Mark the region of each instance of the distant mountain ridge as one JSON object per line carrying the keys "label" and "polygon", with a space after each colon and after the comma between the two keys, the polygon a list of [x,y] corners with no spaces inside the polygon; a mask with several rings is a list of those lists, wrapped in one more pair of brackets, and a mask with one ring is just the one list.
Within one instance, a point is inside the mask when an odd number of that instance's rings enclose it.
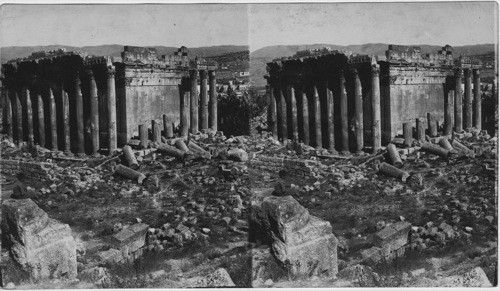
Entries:
{"label": "distant mountain ridge", "polygon": [[[81,51],[89,54],[90,55],[119,57],[123,49],[124,45],[112,44],[110,45],[88,46],[79,47],[62,45],[34,46],[18,46],[4,47],[0,48],[0,61],[3,63],[9,60],[28,56],[32,53],[38,51],[46,51],[65,48],[69,51]],[[188,48],[191,56],[207,57],[230,53],[238,52],[248,50],[248,46],[226,45],[221,45],[219,46],[213,46],[192,48]],[[147,46],[150,47],[156,48],[159,55],[168,55],[178,50],[177,47],[158,46]]]}

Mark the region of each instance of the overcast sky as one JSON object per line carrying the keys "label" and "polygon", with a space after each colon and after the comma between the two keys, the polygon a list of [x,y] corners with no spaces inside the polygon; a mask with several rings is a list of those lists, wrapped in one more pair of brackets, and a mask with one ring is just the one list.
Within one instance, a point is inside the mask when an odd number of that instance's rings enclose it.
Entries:
{"label": "overcast sky", "polygon": [[5,46],[25,46],[58,44],[62,45],[79,46],[110,44],[149,46],[156,45],[193,47],[219,45],[250,45],[252,51],[265,46],[273,45],[325,43],[343,45],[379,42],[383,43],[444,45],[449,44],[453,46],[496,42],[497,29],[496,2],[442,2],[438,3],[359,3],[287,4],[220,4],[134,5],[2,5],[0,13],[0,45]]}

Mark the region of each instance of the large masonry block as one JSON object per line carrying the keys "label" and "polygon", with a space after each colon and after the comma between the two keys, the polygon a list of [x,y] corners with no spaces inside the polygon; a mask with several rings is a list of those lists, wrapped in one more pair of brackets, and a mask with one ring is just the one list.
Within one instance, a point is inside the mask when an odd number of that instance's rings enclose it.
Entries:
{"label": "large masonry block", "polygon": [[71,229],[67,224],[63,224],[56,220],[49,218],[46,213],[42,210],[30,199],[24,199],[20,200],[8,200],[3,203],[2,212],[2,229],[3,241],[5,241],[12,257],[35,280],[50,278],[66,277],[71,278],[75,278],[77,273],[76,262],[76,243],[74,239],[71,235]]}
{"label": "large masonry block", "polygon": [[253,225],[257,225],[258,231],[262,237],[262,241],[267,242],[271,244],[273,254],[280,263],[292,276],[309,276],[326,273],[331,276],[335,276],[338,270],[337,265],[337,240],[333,234],[330,223],[310,215],[307,209],[303,207],[291,196],[278,197],[270,196],[263,199],[262,203],[257,203],[253,205],[252,220]]}

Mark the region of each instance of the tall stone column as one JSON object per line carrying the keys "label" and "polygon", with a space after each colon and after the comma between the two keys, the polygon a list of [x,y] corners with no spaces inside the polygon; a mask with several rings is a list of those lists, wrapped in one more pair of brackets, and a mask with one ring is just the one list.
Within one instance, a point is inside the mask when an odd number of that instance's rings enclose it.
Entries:
{"label": "tall stone column", "polygon": [[455,132],[459,133],[463,131],[462,106],[462,71],[460,68],[456,68],[454,73],[455,85],[454,107],[455,111],[454,114],[455,128]]}
{"label": "tall stone column", "polygon": [[154,119],[151,121],[152,129],[152,141],[155,143],[160,143],[161,141],[161,130],[160,123],[158,120]]}
{"label": "tall stone column", "polygon": [[33,112],[31,98],[31,93],[29,89],[30,88],[25,88],[24,91],[24,96],[25,100],[24,105],[25,105],[24,112],[26,116],[27,124],[28,137],[27,141],[29,145],[34,145],[34,138],[33,117]]}
{"label": "tall stone column", "polygon": [[357,70],[353,70],[354,80],[354,92],[355,114],[355,125],[356,147],[356,151],[360,152],[363,149],[364,145],[363,122],[363,114],[362,85]]}
{"label": "tall stone column", "polygon": [[326,81],[325,79],[324,84],[326,99],[326,103],[327,109],[326,107],[327,121],[327,131],[328,133],[326,137],[328,150],[331,152],[335,152],[335,143],[334,120],[334,115],[333,117],[334,109],[333,92],[329,89],[329,85],[327,79]]}
{"label": "tall stone column", "polygon": [[13,120],[12,103],[10,97],[10,92],[8,88],[6,88],[5,93],[5,104],[4,113],[4,127],[6,131],[9,141],[13,141]]}
{"label": "tall stone column", "polygon": [[20,144],[24,141],[23,126],[23,120],[22,116],[23,116],[22,112],[23,108],[22,105],[21,100],[17,91],[17,89],[14,93],[15,107],[16,122],[17,130],[17,134],[16,138],[18,143]]}
{"label": "tall stone column", "polygon": [[209,96],[210,102],[209,100],[210,108],[210,128],[212,128],[212,130],[217,131],[218,129],[218,116],[217,105],[218,103],[216,91],[216,82],[215,71],[210,71],[208,72],[209,76]]}
{"label": "tall stone column", "polygon": [[474,122],[473,126],[477,129],[481,130],[482,128],[482,115],[481,100],[480,79],[480,72],[478,69],[474,69],[473,71],[474,93]]}
{"label": "tall stone column", "polygon": [[381,147],[381,121],[380,98],[380,87],[379,80],[380,68],[378,64],[372,66],[372,80],[371,84],[372,98],[372,144],[374,153],[378,151]]}
{"label": "tall stone column", "polygon": [[114,67],[108,67],[107,74],[107,94],[108,116],[108,154],[111,155],[117,150],[117,128],[116,105],[116,99],[115,76],[115,71]]}
{"label": "tall stone column", "polygon": [[313,110],[314,118],[315,138],[315,142],[316,148],[321,149],[322,147],[322,140],[321,119],[321,115],[320,104],[319,95],[316,87],[314,84],[313,89]]}
{"label": "tall stone column", "polygon": [[181,136],[185,137],[189,136],[188,135],[190,124],[190,92],[181,92],[181,106],[180,127],[180,132]]}
{"label": "tall stone column", "polygon": [[205,70],[201,70],[200,73],[200,88],[201,116],[201,129],[207,129],[208,127],[209,116],[208,107],[208,95],[207,97],[208,89],[208,72]]}
{"label": "tall stone column", "polygon": [[37,102],[38,122],[38,126],[39,144],[41,147],[45,147],[45,124],[44,107],[43,100],[41,94],[37,94]]}
{"label": "tall stone column", "polygon": [[164,135],[165,138],[169,139],[173,137],[174,136],[173,131],[172,121],[169,115],[164,114],[163,117]]}
{"label": "tall stone column", "polygon": [[49,124],[50,128],[50,145],[52,150],[58,150],[58,146],[57,125],[57,120],[55,99],[51,88],[49,88],[49,110],[50,114],[49,118],[50,122]]}
{"label": "tall stone column", "polygon": [[341,72],[340,79],[340,106],[341,122],[342,144],[342,152],[348,152],[349,150],[349,128],[348,113],[347,94],[345,86],[345,79],[344,74],[345,73]]}
{"label": "tall stone column", "polygon": [[96,82],[93,75],[92,71],[88,71],[90,84],[90,114],[91,134],[90,132],[91,138],[91,142],[92,146],[91,151],[92,154],[97,154],[100,148],[99,131],[99,123],[98,92]]}
{"label": "tall stone column", "polygon": [[465,106],[464,111],[464,126],[466,129],[472,127],[472,74],[471,69],[464,69],[465,88],[464,95]]}
{"label": "tall stone column", "polygon": [[67,154],[71,153],[70,132],[70,126],[69,105],[69,98],[67,93],[61,85],[62,104],[63,112],[63,134],[64,146],[63,151]]}
{"label": "tall stone column", "polygon": [[452,127],[453,121],[453,103],[454,105],[453,98],[454,90],[447,89],[449,90],[446,91],[445,102],[444,123],[444,135],[451,135],[453,126]]}
{"label": "tall stone column", "polygon": [[285,99],[285,97],[282,91],[281,87],[279,87],[279,104],[281,111],[281,119],[282,137],[283,143],[286,144],[286,140],[288,139],[287,116],[287,103]]}
{"label": "tall stone column", "polygon": [[288,88],[289,100],[290,102],[292,122],[291,127],[292,125],[292,131],[293,137],[291,138],[295,141],[298,141],[298,132],[297,105],[295,94],[295,90],[293,86],[291,84]]}
{"label": "tall stone column", "polygon": [[268,85],[269,106],[268,121],[268,130],[269,128],[271,132],[273,136],[273,137],[277,139],[278,135],[277,126],[277,110],[276,99],[274,95],[274,88],[270,85]]}
{"label": "tall stone column", "polygon": [[76,116],[76,124],[77,136],[76,134],[77,140],[76,142],[77,146],[77,154],[84,154],[85,150],[84,141],[84,127],[83,104],[83,98],[81,90],[81,83],[78,73],[75,77],[75,94]]}
{"label": "tall stone column", "polygon": [[190,131],[193,135],[199,131],[198,127],[199,123],[198,112],[198,96],[197,81],[198,71],[193,69],[190,73],[191,80],[190,95]]}
{"label": "tall stone column", "polygon": [[309,145],[310,145],[310,136],[309,121],[309,117],[308,100],[306,92],[306,87],[302,86],[301,94],[302,102],[302,115],[303,119],[302,123],[303,127],[303,140],[304,144]]}

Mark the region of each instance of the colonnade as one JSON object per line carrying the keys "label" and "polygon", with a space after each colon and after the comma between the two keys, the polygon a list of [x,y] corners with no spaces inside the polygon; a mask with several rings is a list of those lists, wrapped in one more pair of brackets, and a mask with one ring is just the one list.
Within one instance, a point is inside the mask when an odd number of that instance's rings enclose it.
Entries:
{"label": "colonnade", "polygon": [[[209,70],[190,70],[189,75],[189,89],[182,93],[181,107],[180,130],[182,136],[186,136],[190,133],[193,134],[197,133],[201,130],[210,128],[217,132],[217,107],[216,84],[215,71]],[[200,78],[200,92],[198,92],[198,78]]]}
{"label": "colonnade", "polygon": [[[60,150],[70,154],[72,147],[76,154],[90,153],[95,154],[100,150],[99,127],[99,113],[98,90],[92,70],[88,70],[73,75],[71,84],[74,88],[65,88],[63,81],[57,82],[46,80],[38,80],[38,85],[17,87],[13,88],[6,86],[5,95],[5,130],[9,138],[18,143],[26,142],[30,144],[36,144],[54,150]],[[113,154],[117,148],[117,129],[115,75],[115,69],[108,66],[105,93],[107,108],[108,127],[106,131],[107,135],[108,153]],[[81,85],[81,78],[87,78],[89,97],[87,102],[90,113],[84,117],[84,100]],[[74,102],[75,122],[71,127],[70,118],[70,95]],[[90,137],[90,142],[85,148],[85,129]],[[57,94],[61,98],[54,98],[55,90],[58,90]],[[74,140],[70,139],[72,130],[77,132],[73,134]],[[58,132],[58,125],[63,130]]]}
{"label": "colonnade", "polygon": [[[333,78],[316,78],[312,77],[290,78],[271,75],[268,79],[268,94],[269,98],[268,127],[274,137],[284,141],[288,139],[300,141],[307,145],[319,148],[326,147],[330,152],[335,152],[336,145],[341,151],[346,152],[350,150],[349,137],[354,138],[354,151],[360,151],[365,147],[363,121],[363,91],[370,92],[371,103],[369,108],[372,112],[371,116],[372,132],[371,146],[374,153],[381,148],[381,132],[380,89],[379,80],[380,68],[378,64],[372,64],[370,72],[370,82],[363,88],[357,69],[340,70]],[[354,116],[353,129],[354,133],[350,136],[349,131],[350,122],[348,110],[354,110],[349,114]],[[340,141],[335,140],[335,126],[340,126]],[[340,125],[335,125],[334,112],[340,112]],[[353,84],[354,90],[346,90],[346,78],[349,78],[349,84]],[[354,108],[348,106],[348,98],[354,98]],[[335,110],[334,104],[340,104],[339,110]],[[338,98],[338,102],[334,102],[334,98]]]}
{"label": "colonnade", "polygon": [[[468,128],[474,127],[480,130],[482,129],[480,78],[480,73],[479,69],[461,68],[455,68],[453,82],[450,82],[449,89],[445,97],[445,110],[444,135],[451,135],[453,130],[459,133]],[[462,94],[462,79],[464,82],[464,89]]]}

